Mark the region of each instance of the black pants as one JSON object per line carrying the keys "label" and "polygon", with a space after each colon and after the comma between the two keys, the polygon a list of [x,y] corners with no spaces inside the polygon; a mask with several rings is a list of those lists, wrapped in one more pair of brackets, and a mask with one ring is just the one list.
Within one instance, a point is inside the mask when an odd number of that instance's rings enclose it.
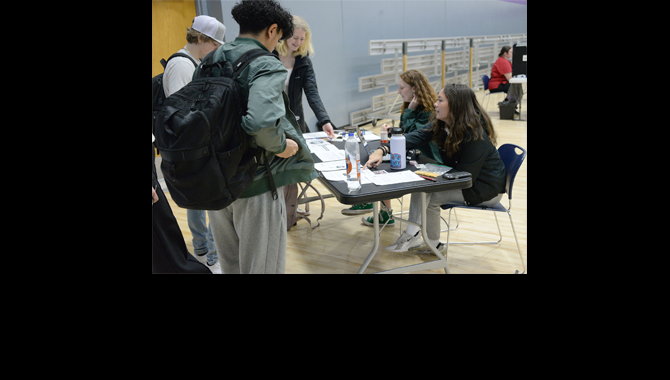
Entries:
{"label": "black pants", "polygon": [[508,92],[511,85],[511,83],[506,83],[504,84],[499,84],[498,88],[494,89],[493,90],[489,89],[490,93],[494,93],[501,92],[507,93]]}
{"label": "black pants", "polygon": [[195,259],[188,251],[181,231],[174,216],[170,206],[157,180],[154,166],[152,169],[152,187],[154,187],[159,200],[152,205],[152,273],[190,273],[213,274],[206,266]]}

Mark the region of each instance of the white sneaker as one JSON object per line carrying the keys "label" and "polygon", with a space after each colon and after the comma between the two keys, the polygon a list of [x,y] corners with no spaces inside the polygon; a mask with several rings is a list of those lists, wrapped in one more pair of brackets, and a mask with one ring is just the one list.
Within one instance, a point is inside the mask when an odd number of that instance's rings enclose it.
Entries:
{"label": "white sneaker", "polygon": [[[413,247],[408,250],[413,251],[416,253],[434,255],[434,252],[423,242],[420,246],[416,247]],[[446,255],[446,244],[439,242],[436,248],[442,255]]]}
{"label": "white sneaker", "polygon": [[208,266],[208,267],[213,274],[222,274],[222,270],[220,264],[220,263],[217,259],[217,262],[211,266]]}
{"label": "white sneaker", "polygon": [[207,253],[200,255],[193,253],[192,256],[193,256],[201,263],[205,265],[207,265],[207,259],[206,254]]}
{"label": "white sneaker", "polygon": [[420,230],[413,236],[405,232],[403,232],[396,242],[396,243],[386,247],[384,250],[394,252],[404,252],[408,251],[413,248],[419,247],[423,243],[423,239],[419,236]]}

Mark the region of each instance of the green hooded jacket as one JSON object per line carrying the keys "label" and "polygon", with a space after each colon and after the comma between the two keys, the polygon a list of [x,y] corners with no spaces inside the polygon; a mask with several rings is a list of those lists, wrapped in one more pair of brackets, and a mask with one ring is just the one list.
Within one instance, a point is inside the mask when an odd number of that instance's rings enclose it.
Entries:
{"label": "green hooded jacket", "polygon": [[[247,106],[247,114],[242,117],[242,127],[252,138],[251,145],[266,149],[265,157],[270,163],[270,167],[276,188],[299,182],[307,182],[317,177],[312,157],[294,115],[289,108],[287,97],[283,90],[288,71],[276,57],[263,56],[257,58],[242,71],[237,80],[244,92],[243,97],[248,99]],[[225,43],[216,50],[213,56],[213,62],[226,61],[234,62],[243,54],[252,49],[268,49],[255,39],[238,37],[234,41]],[[271,190],[264,160],[259,165],[252,183],[239,198],[247,198],[259,195]],[[294,140],[299,146],[298,153],[286,159],[275,156],[286,149],[286,138]]]}

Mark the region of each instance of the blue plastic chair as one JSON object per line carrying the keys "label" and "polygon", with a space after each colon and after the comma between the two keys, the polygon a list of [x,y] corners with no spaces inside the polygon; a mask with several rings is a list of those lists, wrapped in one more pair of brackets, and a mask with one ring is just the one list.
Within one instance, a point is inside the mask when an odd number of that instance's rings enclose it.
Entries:
{"label": "blue plastic chair", "polygon": [[[487,211],[494,211],[494,213],[500,237],[499,241],[493,242],[467,242],[449,243],[449,238],[450,232],[448,232],[447,239],[447,244],[498,244],[502,239],[502,235],[496,214],[495,212],[505,212],[508,214],[524,271],[522,273],[526,272],[526,265],[521,254],[521,250],[514,227],[511,214],[512,193],[514,180],[517,173],[526,156],[526,150],[518,145],[510,144],[504,144],[499,147],[498,151],[506,169],[506,183],[505,188],[509,201],[509,207],[505,208],[501,203],[493,207],[479,206],[468,206],[461,204],[447,204],[439,206],[445,210],[449,210],[449,220],[448,225],[450,222],[451,210],[455,208],[460,208]],[[516,149],[518,149],[523,153],[517,154]]]}
{"label": "blue plastic chair", "polygon": [[503,92],[498,90],[491,92],[488,87],[490,79],[487,75],[481,75],[481,78],[484,85],[484,90],[489,92],[487,94],[485,91],[484,97],[482,101],[482,106],[484,102],[485,97],[487,102],[485,106],[484,104],[484,108],[486,111],[488,104],[488,99],[487,97],[494,93],[496,93]]}

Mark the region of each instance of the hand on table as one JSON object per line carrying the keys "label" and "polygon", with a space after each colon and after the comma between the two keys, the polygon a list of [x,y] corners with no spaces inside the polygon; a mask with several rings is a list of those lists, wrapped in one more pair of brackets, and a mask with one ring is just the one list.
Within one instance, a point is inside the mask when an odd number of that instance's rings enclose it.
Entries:
{"label": "hand on table", "polygon": [[383,154],[381,149],[377,149],[369,156],[369,160],[367,161],[363,167],[363,169],[368,168],[374,168],[378,166],[382,162]]}
{"label": "hand on table", "polygon": [[323,131],[327,134],[330,139],[331,137],[331,139],[335,137],[334,130],[334,129],[331,123],[330,122],[325,124],[322,127]]}

